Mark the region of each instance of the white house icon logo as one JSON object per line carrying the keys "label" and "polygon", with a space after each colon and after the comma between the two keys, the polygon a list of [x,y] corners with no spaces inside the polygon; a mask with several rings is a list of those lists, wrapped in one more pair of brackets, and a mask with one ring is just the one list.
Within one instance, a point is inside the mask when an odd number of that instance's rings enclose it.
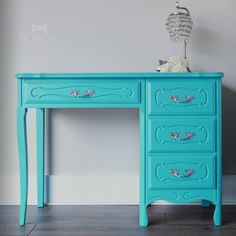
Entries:
{"label": "white house icon logo", "polygon": [[32,23],[32,32],[35,33],[37,32],[40,33],[38,32],[47,33],[47,24],[38,24]]}

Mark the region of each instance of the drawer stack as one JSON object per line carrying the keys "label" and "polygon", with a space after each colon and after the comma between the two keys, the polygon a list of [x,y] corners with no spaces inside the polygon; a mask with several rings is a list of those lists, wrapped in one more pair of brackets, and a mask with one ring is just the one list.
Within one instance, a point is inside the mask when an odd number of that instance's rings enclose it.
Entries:
{"label": "drawer stack", "polygon": [[210,193],[213,192],[216,186],[216,163],[217,161],[216,152],[216,87],[215,80],[211,79],[206,80],[200,79],[189,80],[178,78],[178,80],[165,78],[157,81],[151,79],[147,81],[147,149],[146,157],[146,199],[147,205],[155,200],[166,200],[176,202],[188,202],[201,199],[211,199]]}

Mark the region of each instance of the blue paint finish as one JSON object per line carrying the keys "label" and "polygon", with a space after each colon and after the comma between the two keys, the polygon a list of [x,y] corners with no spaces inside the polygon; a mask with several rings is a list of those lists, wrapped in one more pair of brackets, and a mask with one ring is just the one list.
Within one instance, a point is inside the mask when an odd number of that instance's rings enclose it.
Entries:
{"label": "blue paint finish", "polygon": [[146,98],[145,94],[146,82],[145,80],[141,91],[141,104],[139,112],[140,124],[140,177],[140,193],[139,198],[140,196],[139,215],[139,225],[144,227],[148,225],[148,219],[146,205],[146,178],[144,178],[144,177],[146,173],[146,125]]}
{"label": "blue paint finish", "polygon": [[203,208],[207,208],[210,207],[211,203],[211,202],[207,200],[203,200],[202,199],[201,204]]}
{"label": "blue paint finish", "polygon": [[[206,189],[215,188],[215,155],[205,154],[177,154],[160,154],[152,155],[148,157],[148,170],[147,174],[148,184],[148,188],[152,190],[159,189]],[[179,172],[175,176],[171,172],[175,170]],[[190,170],[192,174],[190,175],[187,174],[187,170]]]}
{"label": "blue paint finish", "polygon": [[220,226],[222,223],[222,174],[222,98],[222,80],[220,77],[220,81],[219,79],[216,84],[217,94],[217,112],[216,114],[218,119],[217,120],[217,128],[216,126],[217,134],[217,166],[216,173],[217,177],[216,182],[217,180],[216,194],[215,199],[216,197],[215,204],[215,210],[214,215],[213,217],[215,226]]}
{"label": "blue paint finish", "polygon": [[[148,119],[148,152],[175,152],[177,151],[182,152],[215,152],[215,117],[193,116],[156,116]],[[173,134],[175,133],[180,137],[174,138]],[[188,136],[189,132],[192,136]]]}
{"label": "blue paint finish", "polygon": [[[155,115],[178,114],[199,114],[197,113],[206,114],[215,114],[215,80],[208,80],[200,79],[196,81],[192,81],[184,79],[177,81],[172,79],[172,80],[161,79],[157,81],[149,80],[148,83],[148,97],[149,101],[148,106],[148,111],[150,115]],[[192,101],[190,103],[186,98],[187,96],[191,96]],[[174,100],[173,96],[176,96],[177,101]]]}
{"label": "blue paint finish", "polygon": [[38,207],[43,207],[44,205],[44,161],[45,143],[44,145],[45,139],[45,116],[44,112],[45,113],[43,108],[37,108],[36,111],[36,146],[37,170],[37,179],[38,203]]}
{"label": "blue paint finish", "polygon": [[148,190],[147,193],[147,202],[146,204],[147,206],[153,202],[159,200],[163,200],[168,201],[174,203],[188,203],[196,201],[200,199],[208,200],[209,201],[214,203],[216,201],[214,200],[215,194],[215,189],[161,189],[159,190]]}
{"label": "blue paint finish", "polygon": [[135,79],[140,78],[162,78],[173,79],[188,78],[192,79],[207,78],[219,78],[223,77],[224,74],[221,72],[196,72],[184,73],[186,72],[180,73],[170,73],[148,72],[125,72],[127,73],[121,72],[123,73],[19,73],[15,75],[19,79],[36,78],[50,79],[48,78],[59,79],[65,79],[70,78],[79,79],[84,78],[88,79],[101,78],[115,79],[126,78],[131,78]]}
{"label": "blue paint finish", "polygon": [[[43,208],[44,202],[44,145],[45,133],[44,108],[138,108],[140,113],[140,199],[139,222],[140,226],[148,226],[148,220],[146,206],[157,200],[164,200],[177,203],[184,203],[198,200],[202,200],[202,205],[207,206],[210,202],[216,205],[213,219],[215,225],[221,225],[222,182],[221,177],[222,172],[221,141],[221,78],[224,74],[220,72],[164,73],[149,72],[138,72],[134,73],[36,73],[25,73],[17,74],[18,82],[17,132],[18,138],[20,170],[21,190],[20,213],[20,225],[24,225],[26,216],[28,175],[27,160],[26,115],[27,108],[36,108],[37,146],[38,206]],[[173,176],[173,170],[178,171]],[[193,171],[190,176],[188,170]]]}
{"label": "blue paint finish", "polygon": [[20,179],[20,215],[19,222],[20,226],[25,224],[26,212],[27,208],[28,188],[28,167],[27,146],[27,140],[26,135],[27,137],[26,124],[26,117],[27,109],[18,106],[17,111],[17,133],[18,143],[19,159]]}
{"label": "blue paint finish", "polygon": [[[25,91],[24,98],[25,104],[49,104],[47,103],[56,104],[79,104],[110,103],[114,104],[119,103],[140,103],[140,88],[141,82],[127,79],[125,80],[114,81],[99,79],[87,80],[80,80],[78,81],[71,79],[56,82],[48,79],[45,85],[45,80],[39,79],[27,79],[23,84]],[[89,96],[86,94],[88,89],[92,91],[93,95]]]}

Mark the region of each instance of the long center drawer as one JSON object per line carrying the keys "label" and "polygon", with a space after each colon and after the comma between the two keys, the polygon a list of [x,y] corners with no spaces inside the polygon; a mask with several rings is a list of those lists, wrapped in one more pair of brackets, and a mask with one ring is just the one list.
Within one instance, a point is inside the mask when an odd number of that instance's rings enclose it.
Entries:
{"label": "long center drawer", "polygon": [[141,82],[137,80],[118,80],[110,81],[112,80],[94,79],[89,80],[75,79],[70,79],[62,81],[54,80],[49,80],[45,81],[42,79],[37,80],[37,79],[28,80],[24,80],[23,88],[24,90],[24,99],[26,103],[93,103],[140,103],[141,97]]}

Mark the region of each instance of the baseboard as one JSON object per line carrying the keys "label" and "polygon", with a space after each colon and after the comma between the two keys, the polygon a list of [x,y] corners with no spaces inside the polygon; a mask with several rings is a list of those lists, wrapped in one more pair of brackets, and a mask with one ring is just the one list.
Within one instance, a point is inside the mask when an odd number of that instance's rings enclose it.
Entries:
{"label": "baseboard", "polygon": [[[138,204],[139,200],[139,177],[132,175],[98,175],[94,176],[90,175],[84,176],[54,176],[46,176],[47,189],[45,197],[49,205],[131,205]],[[1,176],[0,181],[0,190],[1,188],[0,201],[0,205],[14,205],[19,204],[19,180],[18,176]],[[223,204],[228,205],[236,205],[236,188],[232,188],[236,182],[236,175],[225,175],[223,178]],[[32,205],[36,204],[37,195],[36,192],[36,176],[30,176],[29,187],[28,203]],[[159,201],[155,204],[166,205],[172,205],[172,203],[163,201]],[[198,204],[200,203],[194,202],[193,204]]]}

